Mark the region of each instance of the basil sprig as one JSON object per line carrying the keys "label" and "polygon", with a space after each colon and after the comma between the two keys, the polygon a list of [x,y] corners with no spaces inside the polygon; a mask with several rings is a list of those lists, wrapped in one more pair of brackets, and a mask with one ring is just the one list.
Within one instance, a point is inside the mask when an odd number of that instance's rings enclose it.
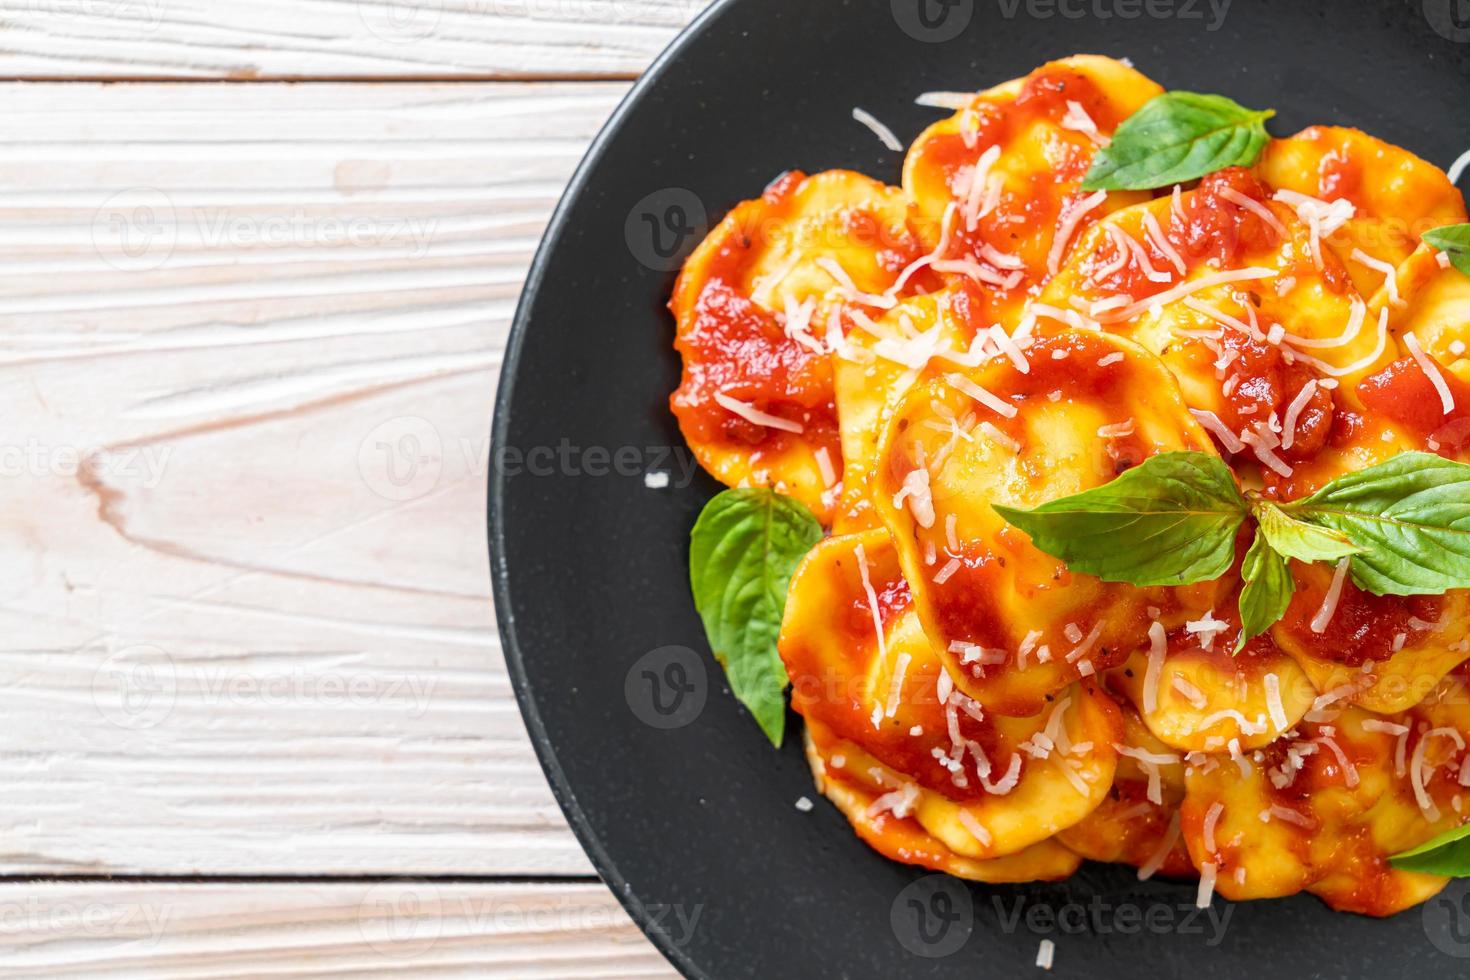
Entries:
{"label": "basil sprig", "polygon": [[720,493],[705,506],[690,535],[690,578],[695,603],[714,654],[725,670],[733,693],[747,707],[775,746],[782,744],[785,724],[785,690],[790,682],[777,647],[789,582],[800,560],[824,536],[820,523],[803,504],[765,489],[732,489]]}
{"label": "basil sprig", "polygon": [[1264,124],[1275,112],[1250,110],[1223,96],[1176,91],[1156,96],[1119,126],[1109,145],[1099,151],[1081,187],[1085,190],[1149,190],[1183,183],[1232,166],[1252,166],[1270,139]]}
{"label": "basil sprig", "polygon": [[1402,453],[1381,464],[1339,477],[1308,498],[1285,504],[1241,493],[1225,463],[1212,454],[1185,452],[1155,456],[1105,486],[1027,510],[996,506],[996,513],[1029,535],[1037,548],[1067,563],[1070,568],[1102,579],[1139,586],[1186,585],[1222,577],[1232,564],[1237,533],[1248,515],[1257,521],[1256,539],[1243,561],[1240,606],[1242,629],[1237,649],[1282,618],[1295,591],[1288,561],[1335,562],[1348,558],[1357,587],[1377,595],[1433,595],[1470,587],[1470,466],[1422,452]]}
{"label": "basil sprig", "polygon": [[1217,455],[1183,452],[1153,456],[1106,485],[1027,510],[1001,506],[993,507],[1007,522],[1026,532],[1039,549],[1064,561],[1071,569],[1109,581],[1122,581],[1141,586],[1178,585],[1217,578],[1227,573],[1234,559],[1234,536],[1248,510],[1228,467]]}
{"label": "basil sprig", "polygon": [[1390,857],[1390,864],[1400,870],[1457,878],[1470,877],[1470,824],[1466,824],[1443,833],[1417,847]]}
{"label": "basil sprig", "polygon": [[1452,264],[1462,273],[1470,276],[1470,224],[1460,224],[1443,227],[1426,232],[1423,237],[1424,241],[1447,256]]}

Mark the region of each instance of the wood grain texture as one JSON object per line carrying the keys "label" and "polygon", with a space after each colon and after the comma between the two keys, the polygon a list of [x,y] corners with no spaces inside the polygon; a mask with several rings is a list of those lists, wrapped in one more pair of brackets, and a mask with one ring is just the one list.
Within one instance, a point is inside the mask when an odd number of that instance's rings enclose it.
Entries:
{"label": "wood grain texture", "polygon": [[268,79],[363,78],[395,79],[634,76],[648,63],[709,0],[248,0],[0,0],[0,78],[214,79],[245,81]]}
{"label": "wood grain texture", "polygon": [[489,591],[484,515],[489,417],[508,321],[540,230],[587,142],[625,89],[621,83],[217,86],[50,84],[0,86],[8,123],[0,135],[0,497],[6,562],[0,564],[0,786],[0,873],[587,874],[590,866],[562,821],[527,742],[498,649]]}
{"label": "wood grain texture", "polygon": [[[548,885],[528,886],[392,882],[382,884],[178,885],[0,884],[0,978],[64,977],[115,980],[199,980],[210,978],[444,977],[495,980],[664,980],[678,976],[636,929],[606,890],[596,886]],[[698,928],[698,910],[672,910],[665,917],[674,941]]]}

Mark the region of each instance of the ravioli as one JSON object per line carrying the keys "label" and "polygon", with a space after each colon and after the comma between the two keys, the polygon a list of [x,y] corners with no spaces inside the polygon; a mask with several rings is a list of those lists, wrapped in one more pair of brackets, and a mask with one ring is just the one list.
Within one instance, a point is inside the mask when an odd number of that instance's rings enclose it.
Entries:
{"label": "ravioli", "polygon": [[881,526],[870,502],[870,482],[877,465],[878,443],[889,415],[908,390],[921,378],[927,380],[953,363],[945,355],[967,354],[981,322],[975,288],[962,282],[937,292],[908,299],[875,318],[863,317],[834,357],[836,400],[840,422],[844,464],[842,504],[834,520],[834,530],[841,534]]}
{"label": "ravioli", "polygon": [[1321,451],[1331,436],[1339,401],[1356,408],[1353,385],[1394,359],[1386,322],[1355,289],[1335,253],[1313,247],[1312,230],[1247,171],[1236,169],[1209,175],[1196,190],[1118,211],[1090,229],[1065,269],[1050,283],[1035,306],[1045,323],[1086,322],[1133,340],[1161,357],[1179,382],[1188,407],[1207,421],[1222,451],[1263,469],[1268,480]]}
{"label": "ravioli", "polygon": [[[1192,625],[1219,627],[1218,633],[1190,633],[1187,627],[1169,632],[1162,656],[1151,657],[1141,650],[1126,663],[1126,670],[1109,674],[1109,686],[1126,696],[1154,737],[1170,748],[1186,752],[1248,751],[1269,744],[1293,728],[1311,708],[1319,693],[1309,674],[1267,638],[1259,638],[1235,655],[1233,637],[1239,633],[1239,623],[1232,609],[1229,621],[1215,619],[1214,613]],[[1211,637],[1209,651],[1201,646],[1201,635]]]}
{"label": "ravioli", "polygon": [[1263,179],[1274,188],[1329,203],[1348,202],[1354,212],[1324,243],[1345,263],[1360,292],[1370,297],[1382,288],[1388,269],[1399,266],[1416,250],[1425,231],[1467,221],[1464,198],[1441,169],[1402,149],[1353,128],[1315,125],[1287,139],[1272,140],[1257,167]]}
{"label": "ravioli", "polygon": [[905,292],[936,284],[922,268],[901,279],[902,275],[925,252],[913,206],[902,192],[850,171],[832,171],[808,177],[794,171],[774,183],[761,198],[738,205],[695,250],[680,273],[670,304],[678,325],[676,347],[683,360],[683,378],[670,403],[683,433],[703,468],[729,486],[768,486],[798,499],[826,519],[837,505],[842,459],[827,336],[843,334],[846,311],[891,308]]}
{"label": "ravioli", "polygon": [[992,322],[1014,324],[1026,299],[1057,271],[1075,232],[1111,209],[1148,198],[1147,194],[1092,195],[1079,187],[1097,151],[1119,124],[1163,89],[1122,62],[1097,56],[1079,56],[1049,63],[1028,76],[975,95],[952,116],[931,126],[913,142],[904,163],[903,184],[931,228],[939,228],[936,268],[951,277],[970,278],[987,288],[986,311]]}
{"label": "ravioli", "polygon": [[[891,415],[873,484],[873,503],[893,537],[925,631],[954,669],[957,684],[987,709],[1003,714],[1030,715],[1067,684],[1120,663],[1147,639],[1153,607],[1166,626],[1179,625],[1214,608],[1220,582],[1182,588],[1140,589],[1072,573],[999,518],[991,504],[1029,507],[1101,485],[1154,454],[1177,450],[1212,451],[1208,436],[1186,411],[1173,380],[1157,359],[1123,339],[1076,331],[1036,339],[1018,362],[1004,356],[914,387]],[[980,670],[949,651],[974,647],[997,652],[999,670]]]}
{"label": "ravioli", "polygon": [[1116,706],[1094,688],[1074,687],[1033,717],[1011,718],[987,713],[957,689],[944,660],[936,654],[920,626],[894,550],[882,529],[825,540],[805,559],[793,579],[779,645],[792,683],[794,709],[842,741],[856,771],[865,774],[876,765],[885,771],[872,788],[886,793],[900,820],[910,818],[949,851],[975,860],[1015,854],[1083,818],[1100,803],[1112,782],[1121,723]]}
{"label": "ravioli", "polygon": [[1320,692],[1340,693],[1345,701],[1379,713],[1398,713],[1422,701],[1453,668],[1470,658],[1470,596],[1458,591],[1443,596],[1381,597],[1362,591],[1347,577],[1330,617],[1318,619],[1335,575],[1333,567],[1292,562],[1296,591],[1286,615],[1270,631],[1277,644],[1295,658]]}
{"label": "ravioli", "polygon": [[846,816],[860,838],[881,855],[901,863],[917,865],[965,879],[994,884],[1060,880],[1070,877],[1081,865],[1082,857],[1051,838],[1004,857],[979,860],[953,852],[910,819],[897,819],[888,808],[873,809],[888,792],[869,775],[852,767],[861,761],[861,753],[845,751],[840,741],[831,741],[819,723],[809,723],[805,737],[807,757],[820,792]]}
{"label": "ravioli", "polygon": [[1195,877],[1196,872],[1180,832],[1179,807],[1185,795],[1184,757],[1156,739],[1133,711],[1124,708],[1125,733],[1112,789],[1099,807],[1079,823],[1059,833],[1057,839],[1082,857],[1099,862],[1126,864],[1168,877]]}

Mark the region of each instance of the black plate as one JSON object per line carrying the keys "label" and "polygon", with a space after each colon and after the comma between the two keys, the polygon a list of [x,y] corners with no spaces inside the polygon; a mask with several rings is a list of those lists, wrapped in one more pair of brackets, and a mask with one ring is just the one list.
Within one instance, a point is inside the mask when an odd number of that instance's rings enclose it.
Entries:
{"label": "black plate", "polygon": [[[912,104],[923,90],[983,88],[1077,51],[1126,56],[1166,87],[1226,94],[1249,106],[1275,106],[1278,135],[1315,122],[1355,125],[1445,166],[1470,144],[1470,6],[1459,0],[1233,0],[1220,20],[1217,0],[1011,0],[726,0],[698,20],[648,72],[599,137],[564,198],[534,264],[511,338],[498,398],[490,495],[494,588],[506,655],[530,734],[565,814],[602,875],[665,954],[690,978],[1030,977],[1040,939],[1055,941],[1057,976],[1191,975],[1195,977],[1448,976],[1470,968],[1470,894],[1455,884],[1444,899],[1384,922],[1333,913],[1312,897],[1233,905],[1217,898],[1212,917],[1193,914],[1193,886],[1136,880],[1131,870],[1090,865],[1065,884],[997,888],[965,885],[878,858],[815,792],[799,747],[799,721],[778,753],[724,688],[688,594],[687,531],[716,486],[707,477],[683,478],[689,458],[666,404],[680,374],[665,304],[676,264],[712,220],[786,169],[854,168],[896,184],[901,161],[849,116],[858,104],[910,139],[941,114]],[[643,470],[673,470],[670,488],[647,489]],[[802,795],[818,802],[811,814],[793,807]]]}

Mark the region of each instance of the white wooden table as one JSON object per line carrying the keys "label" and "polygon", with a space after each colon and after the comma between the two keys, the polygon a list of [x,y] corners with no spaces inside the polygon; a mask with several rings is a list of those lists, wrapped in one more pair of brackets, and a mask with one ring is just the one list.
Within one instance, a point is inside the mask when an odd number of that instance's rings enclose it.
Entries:
{"label": "white wooden table", "polygon": [[485,531],[488,422],[510,314],[543,224],[589,140],[636,75],[704,0],[0,0],[0,491],[0,693],[0,977],[471,976],[515,979],[673,976],[598,881],[554,805],[524,733],[500,655],[489,595]]}

